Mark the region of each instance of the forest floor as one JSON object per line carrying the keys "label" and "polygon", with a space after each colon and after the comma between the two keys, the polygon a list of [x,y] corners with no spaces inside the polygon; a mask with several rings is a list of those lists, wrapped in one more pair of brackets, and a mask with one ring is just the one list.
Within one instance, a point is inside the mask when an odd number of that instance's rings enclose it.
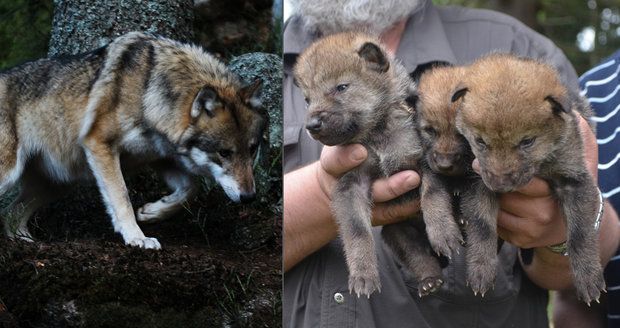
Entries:
{"label": "forest floor", "polygon": [[[219,188],[203,193],[177,216],[162,222],[141,226],[147,236],[159,238],[163,250],[146,250],[125,246],[119,235],[115,234],[95,187],[79,187],[62,201],[39,211],[31,221],[31,230],[37,241],[33,243],[12,241],[0,236],[0,327],[277,327],[281,326],[281,221],[270,204],[279,201],[267,199],[248,206],[232,204]],[[144,175],[129,180],[131,203],[136,208],[165,194],[164,188]]]}

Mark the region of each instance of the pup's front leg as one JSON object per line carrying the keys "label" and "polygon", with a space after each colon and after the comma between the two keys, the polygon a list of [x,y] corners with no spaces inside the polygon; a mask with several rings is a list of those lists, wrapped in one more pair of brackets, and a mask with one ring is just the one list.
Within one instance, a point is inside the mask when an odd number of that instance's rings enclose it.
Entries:
{"label": "pup's front leg", "polygon": [[148,249],[160,249],[161,245],[156,238],[147,238],[137,224],[131,204],[125,182],[122,175],[119,154],[108,144],[90,138],[84,141],[86,156],[90,167],[95,177],[108,212],[112,219],[112,223],[115,231],[120,233],[124,240],[125,244]]}
{"label": "pup's front leg", "polygon": [[421,195],[421,208],[429,241],[435,252],[440,255],[444,255],[451,258],[455,252],[458,252],[459,245],[463,243],[463,238],[460,230],[453,216],[452,203],[452,196],[448,188],[438,175],[427,168],[423,170],[422,174]]}
{"label": "pup's front leg", "polygon": [[342,239],[349,272],[349,290],[356,293],[359,297],[361,293],[369,296],[375,291],[380,290],[380,283],[375,250],[375,244],[371,232],[371,203],[370,178],[358,169],[354,169],[340,178],[332,195],[332,210],[337,221]]}
{"label": "pup's front leg", "polygon": [[489,289],[493,287],[498,265],[497,252],[497,218],[499,211],[499,203],[495,193],[487,189],[481,180],[475,182],[471,188],[467,190],[462,194],[461,205],[461,210],[467,222],[466,229],[466,241],[467,283],[471,287],[475,295],[479,293],[483,296]]}
{"label": "pup's front leg", "polygon": [[138,221],[151,223],[160,221],[169,217],[182,208],[184,203],[195,194],[197,188],[191,176],[183,171],[170,166],[158,167],[156,169],[161,170],[161,175],[168,186],[173,190],[172,194],[164,196],[156,202],[148,203],[137,210],[136,214]]}
{"label": "pup's front leg", "polygon": [[565,217],[567,228],[567,246],[570,263],[574,278],[574,284],[577,292],[578,298],[589,304],[594,300],[598,301],[601,292],[605,287],[603,272],[599,259],[598,235],[594,225],[600,204],[598,192],[588,173],[584,172],[580,178],[564,185],[555,186],[555,190]]}

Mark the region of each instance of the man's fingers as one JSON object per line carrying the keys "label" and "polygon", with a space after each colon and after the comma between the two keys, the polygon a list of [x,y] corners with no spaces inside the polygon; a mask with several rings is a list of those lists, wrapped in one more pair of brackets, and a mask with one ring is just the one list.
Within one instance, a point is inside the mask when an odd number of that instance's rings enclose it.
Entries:
{"label": "man's fingers", "polygon": [[353,168],[361,164],[367,157],[367,150],[361,144],[351,144],[353,145],[339,146],[326,146],[323,148],[320,160],[323,170],[334,177],[339,177]]}
{"label": "man's fingers", "polygon": [[559,210],[557,202],[550,196],[540,197],[531,197],[518,192],[512,192],[510,193],[502,194],[499,196],[500,208],[504,211],[519,217],[531,218],[535,218],[542,223],[548,223],[558,214]]}
{"label": "man's fingers", "polygon": [[382,203],[376,204],[373,209],[372,214],[372,225],[375,226],[382,225],[399,222],[405,219],[413,217],[420,209],[420,204],[419,200],[413,200],[415,201],[405,202],[401,204],[390,204],[390,205]]}
{"label": "man's fingers", "polygon": [[395,198],[419,186],[420,182],[420,177],[417,172],[409,170],[396,173],[388,178],[378,180],[374,182],[372,188],[373,200],[376,202],[384,202]]}

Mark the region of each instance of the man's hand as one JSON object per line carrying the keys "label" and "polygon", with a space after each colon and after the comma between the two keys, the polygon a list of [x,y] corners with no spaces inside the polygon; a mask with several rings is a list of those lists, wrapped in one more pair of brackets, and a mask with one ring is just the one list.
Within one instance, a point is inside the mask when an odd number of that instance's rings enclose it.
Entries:
{"label": "man's hand", "polygon": [[[397,197],[419,186],[420,182],[420,176],[414,171],[409,170],[397,173],[387,178],[378,180],[373,184],[372,189],[374,203],[372,225],[382,225],[396,222],[410,217],[420,210],[419,200],[396,205],[390,205],[383,203]],[[338,178],[348,171],[361,164],[367,157],[367,151],[362,145],[356,144],[351,145],[330,147],[325,145],[321,154],[320,165],[317,165],[317,178],[322,190],[327,198],[331,200],[331,195]]]}

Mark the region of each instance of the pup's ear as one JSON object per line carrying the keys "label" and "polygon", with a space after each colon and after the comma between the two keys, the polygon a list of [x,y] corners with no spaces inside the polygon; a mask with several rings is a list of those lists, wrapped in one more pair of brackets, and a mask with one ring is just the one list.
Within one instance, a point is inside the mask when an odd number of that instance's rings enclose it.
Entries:
{"label": "pup's ear", "polygon": [[561,112],[568,113],[570,109],[569,103],[567,97],[559,97],[550,95],[546,97],[545,96],[545,100],[549,102],[554,113],[555,114],[560,114]]}
{"label": "pup's ear", "polygon": [[408,106],[414,110],[414,111],[417,110],[417,104],[419,99],[419,95],[417,92],[413,91],[414,92],[410,92],[410,93],[405,100]]}
{"label": "pup's ear", "polygon": [[469,91],[468,88],[460,84],[456,87],[456,88],[451,98],[451,102],[453,102],[453,103],[460,99],[464,97],[467,92]]}
{"label": "pup's ear", "polygon": [[191,113],[191,118],[197,118],[200,114],[200,112],[204,109],[209,117],[214,117],[216,109],[222,106],[222,104],[216,91],[212,87],[208,86],[204,86],[199,92],[195,98],[192,106]]}
{"label": "pup's ear", "polygon": [[240,94],[245,103],[251,107],[255,109],[261,108],[262,106],[261,94],[263,81],[261,79],[257,79],[249,84],[241,88]]}
{"label": "pup's ear", "polygon": [[370,42],[365,42],[362,46],[358,51],[358,55],[362,58],[368,63],[370,68],[378,72],[382,73],[386,72],[389,68],[389,63],[386,56],[379,46],[375,44]]}

